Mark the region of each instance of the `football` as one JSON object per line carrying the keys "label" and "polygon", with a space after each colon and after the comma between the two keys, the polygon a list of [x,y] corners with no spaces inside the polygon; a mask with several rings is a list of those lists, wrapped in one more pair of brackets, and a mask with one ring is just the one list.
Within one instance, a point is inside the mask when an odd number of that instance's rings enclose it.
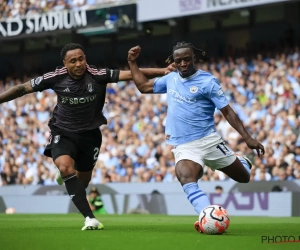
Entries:
{"label": "football", "polygon": [[11,208],[7,208],[5,212],[7,214],[12,214],[16,213],[16,212],[15,208],[9,207]]}
{"label": "football", "polygon": [[230,221],[229,216],[226,210],[222,207],[218,205],[209,205],[202,210],[199,216],[199,225],[202,232],[202,233],[207,234],[222,234],[229,227]]}

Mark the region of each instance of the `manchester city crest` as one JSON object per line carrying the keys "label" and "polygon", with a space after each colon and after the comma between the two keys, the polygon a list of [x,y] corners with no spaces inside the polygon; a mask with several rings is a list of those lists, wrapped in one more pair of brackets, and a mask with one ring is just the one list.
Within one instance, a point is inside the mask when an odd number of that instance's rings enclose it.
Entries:
{"label": "manchester city crest", "polygon": [[190,88],[190,92],[192,93],[196,93],[198,90],[199,89],[195,86],[194,86]]}

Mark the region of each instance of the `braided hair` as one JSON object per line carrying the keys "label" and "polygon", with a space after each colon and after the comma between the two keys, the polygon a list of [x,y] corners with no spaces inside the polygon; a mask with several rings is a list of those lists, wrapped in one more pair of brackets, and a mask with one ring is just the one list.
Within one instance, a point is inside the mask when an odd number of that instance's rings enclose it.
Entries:
{"label": "braided hair", "polygon": [[189,48],[193,51],[195,58],[196,62],[200,62],[205,59],[205,51],[202,50],[195,47],[190,43],[186,43],[185,41],[181,42],[178,42],[176,46],[173,47],[173,51],[172,55],[171,55],[167,58],[166,63],[170,64],[174,62],[173,54],[175,50],[177,50],[183,48]]}

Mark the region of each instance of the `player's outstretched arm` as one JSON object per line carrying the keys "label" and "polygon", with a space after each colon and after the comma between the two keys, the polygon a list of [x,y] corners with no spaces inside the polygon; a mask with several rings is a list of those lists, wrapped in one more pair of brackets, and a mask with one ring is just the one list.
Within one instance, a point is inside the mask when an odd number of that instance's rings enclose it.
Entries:
{"label": "player's outstretched arm", "polygon": [[13,100],[17,98],[25,95],[31,93],[35,92],[34,91],[31,85],[30,81],[27,82],[22,84],[20,84],[15,86],[9,89],[0,95],[0,104],[6,102]]}
{"label": "player's outstretched arm", "polygon": [[153,93],[154,80],[148,80],[148,79],[138,67],[136,63],[136,59],[138,56],[141,50],[142,49],[138,46],[131,48],[128,53],[128,59],[127,57],[128,62],[131,72],[133,81],[134,81],[136,86],[142,94],[143,93]]}
{"label": "player's outstretched arm", "polygon": [[[140,69],[140,71],[144,74],[147,79],[149,79],[157,77],[163,76],[168,72],[168,68],[146,68],[144,69]],[[132,72],[130,70],[124,71],[121,70],[119,76],[119,80],[122,81],[126,81],[133,80]]]}
{"label": "player's outstretched arm", "polygon": [[231,105],[227,105],[227,106],[221,109],[221,111],[225,118],[234,129],[242,136],[246,143],[249,148],[254,149],[257,151],[258,156],[260,156],[264,154],[265,150],[264,151],[264,146],[257,141],[258,140],[253,139],[249,133],[248,133],[239,117],[238,116],[230,106]]}

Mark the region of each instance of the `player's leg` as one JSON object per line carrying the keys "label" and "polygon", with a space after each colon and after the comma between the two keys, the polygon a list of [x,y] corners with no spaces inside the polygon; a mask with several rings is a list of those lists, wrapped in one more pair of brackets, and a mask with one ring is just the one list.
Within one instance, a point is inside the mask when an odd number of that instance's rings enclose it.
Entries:
{"label": "player's leg", "polygon": [[197,214],[199,215],[203,208],[211,204],[206,194],[200,189],[198,185],[198,180],[203,176],[203,170],[200,156],[196,155],[185,147],[178,147],[173,150],[174,155],[176,164],[175,168],[175,172],[178,179],[182,186],[184,191],[186,194],[187,198],[194,208]]}
{"label": "player's leg", "polygon": [[87,188],[91,180],[94,167],[96,165],[102,141],[102,137],[101,133],[99,129],[95,129],[95,130],[88,131],[81,134],[80,133],[79,142],[80,142],[78,146],[79,146],[80,153],[78,154],[75,166],[76,172],[77,177],[80,179],[83,184],[85,188]]}
{"label": "player's leg", "polygon": [[85,218],[85,225],[81,230],[87,230],[102,229],[104,228],[103,224],[96,220],[86,198],[86,193],[85,188],[81,180],[78,179],[74,168],[75,162],[69,155],[62,155],[56,158],[55,156],[62,153],[62,149],[57,148],[52,149],[52,154],[54,158],[54,162],[59,169],[63,180],[65,184],[68,193],[71,198],[73,203]]}
{"label": "player's leg", "polygon": [[86,192],[84,187],[80,180],[76,177],[75,168],[74,169],[77,152],[77,148],[75,143],[76,139],[77,134],[73,134],[63,131],[50,131],[55,135],[50,141],[45,150],[44,154],[52,158],[55,164],[58,168],[60,172],[68,193],[71,197],[72,201],[77,208],[86,219],[85,226],[82,230],[89,229],[102,229],[103,225],[96,220],[91,210],[88,202],[86,198]]}
{"label": "player's leg", "polygon": [[[75,167],[77,176],[80,181],[85,188],[87,188],[91,180],[92,174],[93,169],[97,161],[102,140],[101,132],[98,128],[94,130],[88,131],[77,135],[77,146],[79,150],[79,153],[76,159]],[[104,229],[103,224],[99,221],[93,218],[94,219],[87,218],[85,222],[85,226],[81,230],[96,229]]]}
{"label": "player's leg", "polygon": [[[184,191],[189,201],[198,215],[199,215],[202,210],[210,204],[210,202],[206,194],[199,188],[198,183],[198,179],[202,177],[203,173],[203,169],[201,165],[190,160],[182,160],[177,163],[175,169],[176,175],[183,188]],[[199,219],[194,224],[194,228],[201,233],[201,230],[199,224]]]}
{"label": "player's leg", "polygon": [[219,170],[223,172],[227,175],[232,179],[240,183],[248,183],[250,180],[250,170],[252,166],[251,161],[247,158],[243,156],[237,156],[234,162],[228,166],[220,169]]}
{"label": "player's leg", "polygon": [[[76,170],[76,175],[77,177],[82,183],[85,188],[85,190],[88,186],[91,180],[92,172],[94,171],[82,172]],[[56,182],[60,185],[64,184],[64,182],[63,180],[60,172],[58,168],[55,176]]]}
{"label": "player's leg", "polygon": [[83,172],[76,170],[76,174],[77,178],[81,181],[85,189],[87,188],[91,180],[91,178],[93,170],[85,172]]}
{"label": "player's leg", "polygon": [[75,205],[85,218],[87,217],[94,218],[94,216],[92,212],[86,199],[86,192],[84,187],[80,180],[77,178],[76,173],[74,167],[75,162],[66,152],[65,155],[57,156],[62,153],[63,150],[58,148],[53,148],[52,151],[54,162],[59,169],[63,180],[65,184],[67,191]]}
{"label": "player's leg", "polygon": [[219,136],[215,136],[215,143],[211,146],[205,149],[204,158],[205,164],[213,170],[218,170],[223,172],[227,175],[232,179],[236,181],[241,183],[245,183],[249,182],[250,178],[250,170],[252,165],[250,160],[248,158],[235,154],[233,150],[227,145],[225,143]]}

